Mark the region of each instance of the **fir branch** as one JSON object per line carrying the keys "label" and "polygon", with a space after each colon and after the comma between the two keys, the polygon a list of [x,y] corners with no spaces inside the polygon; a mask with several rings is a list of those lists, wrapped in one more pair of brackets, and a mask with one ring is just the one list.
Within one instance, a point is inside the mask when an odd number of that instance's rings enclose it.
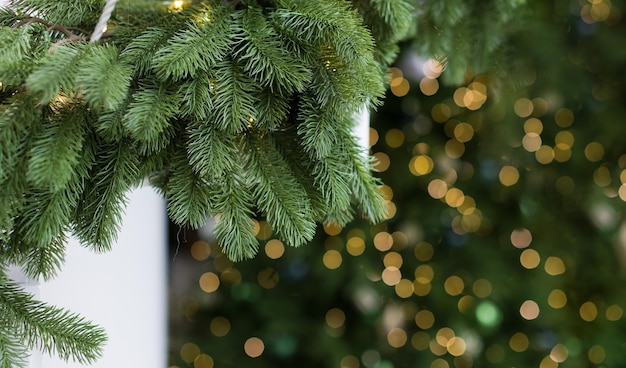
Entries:
{"label": "fir branch", "polygon": [[171,138],[175,133],[171,120],[177,115],[181,102],[181,96],[164,83],[148,83],[139,88],[139,90],[133,93],[133,99],[128,106],[128,109],[123,119],[123,124],[132,137],[139,142],[139,147],[142,154],[158,151],[164,148],[169,142]]}
{"label": "fir branch", "polygon": [[258,114],[256,119],[253,123],[254,126],[260,129],[272,132],[284,129],[285,122],[286,122],[290,111],[293,105],[297,107],[297,103],[291,101],[294,100],[288,96],[275,93],[265,88],[258,97],[256,108]]}
{"label": "fir branch", "polygon": [[25,368],[27,364],[27,357],[29,353],[26,344],[18,335],[19,331],[14,329],[9,323],[0,318],[0,368]]}
{"label": "fir branch", "polygon": [[194,171],[188,162],[185,154],[179,150],[178,154],[171,161],[171,173],[164,190],[167,200],[167,207],[168,213],[173,222],[179,225],[198,228],[204,225],[212,213],[211,199],[212,191],[208,181]]}
{"label": "fir branch", "polygon": [[194,119],[199,119],[203,120],[209,118],[213,111],[213,96],[215,85],[215,83],[209,73],[201,73],[198,77],[186,81],[179,87],[178,94],[182,96],[182,104],[180,108],[180,115],[184,117],[190,117]]}
{"label": "fir branch", "polygon": [[156,53],[167,41],[171,35],[170,29],[158,27],[150,27],[131,40],[122,51],[120,56],[125,63],[129,65],[133,65],[135,70],[135,77],[141,77],[146,75],[152,70],[154,62],[154,57]]}
{"label": "fir branch", "polygon": [[62,24],[66,27],[81,27],[90,28],[95,25],[102,9],[102,4],[101,0],[85,0],[63,1],[37,0],[11,0],[12,6],[17,9],[29,14],[35,14],[49,22],[55,24]]}
{"label": "fir branch", "polygon": [[311,77],[311,72],[293,55],[287,52],[279,36],[267,20],[259,8],[249,7],[243,15],[239,39],[232,56],[243,64],[243,69],[251,76],[258,80],[262,85],[267,86],[272,90],[277,89],[284,91],[283,93],[301,92],[305,89]]}
{"label": "fir branch", "polygon": [[131,77],[131,67],[118,58],[118,50],[115,46],[97,44],[91,43],[85,56],[79,62],[76,76],[75,83],[81,87],[82,96],[87,104],[96,109],[102,109],[110,111],[117,109],[126,98],[129,92]]}
{"label": "fir branch", "polygon": [[49,113],[46,119],[36,131],[30,144],[27,178],[30,183],[38,188],[54,191],[58,191],[66,187],[67,183],[76,175],[74,169],[82,159],[82,149],[88,122],[86,117],[89,113],[79,106],[62,106],[57,112]]}
{"label": "fir branch", "polygon": [[340,124],[345,122],[345,119],[341,119],[342,112],[321,108],[314,99],[307,95],[303,95],[300,100],[298,117],[303,121],[298,126],[298,133],[302,139],[301,143],[304,148],[310,155],[316,159],[322,159],[330,155],[332,150],[338,143],[337,130],[340,129]]}
{"label": "fir branch", "polygon": [[69,43],[57,47],[40,60],[34,70],[28,77],[26,81],[26,88],[37,97],[42,105],[47,104],[52,100],[57,98],[61,90],[69,92],[73,91],[75,86],[75,77],[79,69],[79,62],[86,48],[85,44]]}
{"label": "fir branch", "polygon": [[192,121],[187,128],[188,139],[187,148],[187,152],[191,166],[196,173],[201,176],[207,178],[222,178],[234,169],[239,158],[237,149],[231,136],[217,129],[214,118],[205,122],[197,120]]}
{"label": "fir branch", "polygon": [[93,362],[102,355],[102,346],[106,341],[106,336],[103,330],[81,317],[59,308],[52,307],[42,302],[37,301],[8,279],[5,274],[1,276],[0,283],[0,327],[0,336],[6,335],[6,331],[18,331],[24,336],[20,339],[30,346],[39,346],[45,353],[53,353],[65,360],[71,359],[82,364],[88,364]]}
{"label": "fir branch", "polygon": [[159,49],[154,60],[154,68],[158,76],[164,80],[170,79],[179,80],[189,76],[193,77],[199,71],[207,72],[221,60],[225,57],[231,46],[231,24],[234,20],[230,15],[231,10],[227,7],[221,6],[206,6],[196,16],[196,21],[188,24],[187,28],[175,33],[168,41],[167,45]]}
{"label": "fir branch", "polygon": [[242,171],[242,166],[236,166],[233,172],[229,173],[225,178],[214,185],[211,200],[216,216],[216,221],[215,234],[225,253],[232,261],[239,261],[248,258],[253,258],[258,250],[258,243],[254,233],[254,225],[251,208],[253,205],[253,198],[248,186],[244,181],[240,174]]}
{"label": "fir branch", "polygon": [[324,223],[334,223],[343,226],[353,219],[353,213],[350,207],[351,203],[351,194],[353,189],[350,185],[350,180],[349,176],[351,173],[350,167],[343,152],[341,145],[335,145],[332,150],[332,154],[318,160],[313,161],[311,174],[314,179],[314,184],[321,194],[325,204]]}
{"label": "fir branch", "polygon": [[352,191],[353,196],[368,220],[373,223],[377,223],[382,221],[386,218],[387,210],[384,200],[379,190],[380,184],[380,180],[374,177],[370,158],[363,152],[355,137],[346,131],[341,131],[342,145],[343,147],[342,152],[347,153],[351,165],[350,172],[348,176],[348,183]]}
{"label": "fir branch", "polygon": [[218,64],[214,72],[215,78],[215,92],[213,100],[214,112],[216,116],[216,123],[219,129],[229,134],[235,134],[240,133],[246,129],[256,118],[258,114],[255,107],[258,103],[256,97],[259,93],[260,89],[259,85],[252,79],[244,73],[239,65],[230,60],[225,60]]}
{"label": "fir branch", "polygon": [[313,238],[316,226],[312,206],[305,190],[293,175],[289,167],[276,147],[274,142],[269,135],[262,136],[253,131],[249,136],[244,148],[248,155],[246,170],[251,176],[252,183],[254,183],[253,197],[270,224],[287,244],[294,246],[300,246]]}
{"label": "fir branch", "polygon": [[126,203],[126,193],[140,182],[139,171],[139,158],[137,154],[131,147],[127,141],[122,141],[114,143],[92,142],[97,145],[94,150],[97,154],[85,186],[85,190],[79,200],[77,209],[73,215],[71,224],[72,232],[82,243],[91,247],[97,251],[109,250],[118,233],[124,207]]}

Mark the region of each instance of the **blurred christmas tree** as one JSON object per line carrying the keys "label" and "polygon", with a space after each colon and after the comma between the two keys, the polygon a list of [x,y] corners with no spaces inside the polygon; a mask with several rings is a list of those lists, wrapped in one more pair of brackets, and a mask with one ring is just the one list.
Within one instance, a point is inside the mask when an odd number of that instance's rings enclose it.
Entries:
{"label": "blurred christmas tree", "polygon": [[[626,227],[623,220],[626,197],[626,136],[622,132],[626,106],[626,28],[622,18],[623,0],[580,0],[533,1],[518,9],[516,1],[419,1],[415,42],[407,43],[396,67],[390,69],[390,92],[385,105],[372,117],[371,142],[389,211],[388,220],[383,225],[352,224],[344,228],[326,226],[313,245],[298,249],[286,248],[264,221],[258,223],[256,235],[264,244],[257,260],[232,264],[208,236],[191,242],[190,252],[181,252],[172,265],[171,367],[320,367],[365,368],[420,367],[624,367],[626,338],[624,272],[626,264]],[[197,280],[192,291],[182,288],[190,283],[185,277]],[[447,56],[440,64],[428,55]]]}

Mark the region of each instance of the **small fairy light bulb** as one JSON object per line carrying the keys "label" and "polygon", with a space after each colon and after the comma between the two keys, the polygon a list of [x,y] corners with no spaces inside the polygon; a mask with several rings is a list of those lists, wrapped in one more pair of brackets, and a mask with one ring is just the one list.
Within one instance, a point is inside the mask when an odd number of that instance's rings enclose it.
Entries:
{"label": "small fairy light bulb", "polygon": [[178,12],[183,10],[184,1],[182,0],[175,0],[170,3],[168,7],[169,9],[169,10],[173,11]]}

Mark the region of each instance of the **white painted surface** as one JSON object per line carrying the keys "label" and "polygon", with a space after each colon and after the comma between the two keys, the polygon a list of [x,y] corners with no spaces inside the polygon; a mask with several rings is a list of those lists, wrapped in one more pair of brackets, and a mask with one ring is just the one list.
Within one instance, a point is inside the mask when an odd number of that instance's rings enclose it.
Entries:
{"label": "white painted surface", "polygon": [[79,314],[105,328],[108,338],[103,357],[91,366],[83,365],[44,355],[40,366],[32,365],[28,368],[76,368],[89,367],[102,368],[125,367],[146,367],[163,368],[167,366],[166,269],[166,214],[164,202],[152,188],[146,187],[133,191],[130,195],[118,241],[108,253],[96,254],[82,247],[74,240],[70,241],[65,263],[60,274],[54,280],[40,283],[40,299],[51,304],[64,307]]}

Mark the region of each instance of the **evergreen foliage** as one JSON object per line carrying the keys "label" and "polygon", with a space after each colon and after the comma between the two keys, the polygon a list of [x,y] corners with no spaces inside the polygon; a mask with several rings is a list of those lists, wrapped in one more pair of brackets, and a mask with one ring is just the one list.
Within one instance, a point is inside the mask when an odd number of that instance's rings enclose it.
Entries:
{"label": "evergreen foliage", "polygon": [[[211,216],[217,220],[215,233],[227,255],[234,260],[254,257],[259,246],[254,234],[254,218],[266,218],[284,242],[297,247],[313,239],[317,222],[344,225],[353,218],[353,205],[371,222],[384,221],[386,208],[367,156],[352,135],[355,113],[380,105],[385,91],[385,70],[399,51],[398,43],[412,35],[418,50],[446,61],[454,78],[490,66],[486,55],[497,52],[504,37],[489,29],[513,20],[522,0],[502,1],[491,11],[479,1],[343,0],[211,0],[179,9],[150,1],[120,1],[100,42],[87,42],[102,9],[102,0],[12,0],[0,13],[0,208],[0,252],[4,266],[16,263],[31,277],[52,278],[63,263],[65,238],[70,234],[95,251],[109,250],[118,232],[127,192],[147,180],[167,198],[169,218],[181,226],[199,227]],[[44,329],[47,322],[83,323],[38,305],[46,319],[24,317],[35,310],[7,280],[0,306],[7,311],[15,299],[24,305],[7,316],[23,319],[24,339],[32,345],[35,334],[57,334],[56,328]],[[97,354],[88,352],[92,343],[102,341],[102,335],[76,334],[77,348],[55,346],[57,339],[44,339],[43,349],[80,361],[91,361]],[[19,351],[6,343],[0,363],[20,366]],[[15,339],[0,329],[0,339]],[[469,57],[476,46],[482,57]]]}
{"label": "evergreen foliage", "polygon": [[[209,217],[217,218],[216,233],[225,252],[235,261],[254,256],[259,246],[254,231],[254,218],[266,218],[285,243],[299,247],[312,239],[318,222],[347,223],[352,217],[352,204],[358,206],[369,220],[376,222],[385,218],[385,207],[368,159],[351,135],[354,113],[380,104],[385,91],[384,72],[397,50],[394,45],[409,33],[411,10],[409,1],[362,1],[353,3],[341,0],[209,1],[180,9],[143,2],[120,2],[100,42],[87,42],[104,4],[99,0],[14,0],[0,12],[0,182],[0,251],[3,265],[17,264],[31,277],[52,278],[63,264],[66,238],[70,234],[95,251],[109,250],[117,235],[128,191],[146,179],[163,193],[171,219],[180,226],[201,227]],[[2,366],[23,366],[23,351],[14,341],[81,362],[93,362],[104,338],[102,332],[75,316],[32,300],[5,277],[0,284],[0,306],[3,312],[0,349]]]}

